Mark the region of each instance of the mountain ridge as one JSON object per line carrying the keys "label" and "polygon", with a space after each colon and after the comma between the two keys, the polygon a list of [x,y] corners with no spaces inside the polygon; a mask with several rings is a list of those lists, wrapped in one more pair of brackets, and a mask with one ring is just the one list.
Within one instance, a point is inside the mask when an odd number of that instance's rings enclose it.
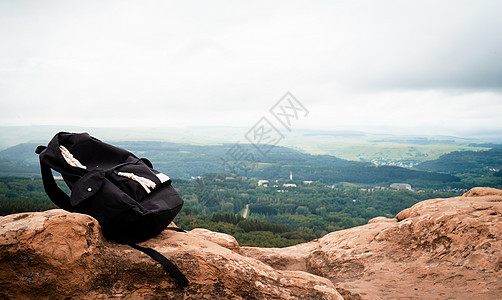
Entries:
{"label": "mountain ridge", "polygon": [[[419,171],[393,166],[375,166],[368,162],[361,162],[345,160],[331,155],[314,155],[282,146],[275,146],[265,156],[261,153],[251,144],[239,144],[240,149],[253,156],[246,160],[235,160],[229,152],[236,144],[204,145],[195,145],[169,142],[139,141],[132,142],[115,142],[114,145],[128,150],[140,157],[146,157],[153,163],[155,168],[173,178],[188,179],[210,173],[233,173],[237,175],[267,179],[278,179],[291,171],[295,172],[297,179],[321,181],[326,184],[332,184],[336,182],[347,182],[373,184],[409,181],[414,184],[420,182],[427,182],[440,185],[446,182],[456,182],[460,180],[453,175]],[[38,167],[38,158],[34,151],[37,144],[33,143],[25,143],[0,151],[0,158],[4,161],[11,161],[17,164],[16,169],[26,170],[30,174],[35,174]],[[239,167],[245,165],[249,168],[233,169],[227,165],[224,160],[231,160]],[[8,175],[8,169],[3,169],[2,176]]]}

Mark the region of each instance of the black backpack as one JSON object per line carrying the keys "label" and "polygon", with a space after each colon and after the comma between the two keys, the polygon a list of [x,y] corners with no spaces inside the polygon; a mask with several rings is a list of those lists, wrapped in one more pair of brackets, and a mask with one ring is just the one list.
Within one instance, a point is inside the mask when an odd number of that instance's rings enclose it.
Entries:
{"label": "black backpack", "polygon": [[[135,248],[144,252],[164,266],[176,279],[183,286],[188,285],[188,280],[169,260],[153,249],[135,245],[157,235],[168,226],[181,209],[183,205],[183,200],[175,189],[171,186],[171,181],[168,176],[153,169],[151,162],[144,158],[139,158],[128,151],[103,142],[91,136],[87,133],[75,133],[59,132],[49,143],[47,147],[41,146],[37,147],[36,152],[39,156],[43,182],[45,190],[49,197],[57,206],[70,212],[87,214],[97,219],[102,229],[103,235],[110,240],[124,244],[128,244]],[[69,196],[59,188],[55,180],[51,168],[60,174],[72,192]]]}

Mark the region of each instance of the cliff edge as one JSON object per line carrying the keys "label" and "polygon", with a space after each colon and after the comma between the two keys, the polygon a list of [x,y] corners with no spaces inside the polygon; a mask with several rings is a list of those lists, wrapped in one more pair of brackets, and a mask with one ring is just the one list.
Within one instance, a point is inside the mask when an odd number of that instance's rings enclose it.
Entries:
{"label": "cliff edge", "polygon": [[500,299],[502,292],[502,191],[488,188],[474,188],[460,197],[425,200],[401,212],[393,219],[377,217],[365,225],[332,233],[311,242],[285,248],[268,248],[240,247],[233,237],[203,229],[195,229],[187,233],[167,231],[139,245],[154,248],[173,261],[192,283],[182,290],[161,266],[144,254],[127,246],[110,242],[103,238],[97,221],[89,216],[57,210],[43,212],[14,214],[0,218],[0,298],[14,299],[31,298],[53,299],[70,298],[93,299],[118,297],[124,299],[148,298],[193,299],[465,299]]}

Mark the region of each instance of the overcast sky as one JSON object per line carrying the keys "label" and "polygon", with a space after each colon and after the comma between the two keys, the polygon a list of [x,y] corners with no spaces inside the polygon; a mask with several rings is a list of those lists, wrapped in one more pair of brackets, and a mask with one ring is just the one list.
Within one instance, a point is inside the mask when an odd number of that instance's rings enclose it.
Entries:
{"label": "overcast sky", "polygon": [[309,115],[298,120],[293,127],[333,130],[360,130],[374,132],[412,134],[442,134],[476,137],[502,134],[502,1],[210,1],[0,1],[0,125],[31,125],[48,124],[86,126],[228,126],[251,127],[289,90],[309,111]]}

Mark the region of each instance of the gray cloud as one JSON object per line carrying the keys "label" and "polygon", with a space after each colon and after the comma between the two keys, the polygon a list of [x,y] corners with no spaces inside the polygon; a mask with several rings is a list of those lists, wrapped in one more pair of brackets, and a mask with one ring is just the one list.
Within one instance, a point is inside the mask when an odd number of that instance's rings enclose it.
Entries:
{"label": "gray cloud", "polygon": [[[268,2],[199,1],[190,3],[159,1],[93,1],[79,2],[57,1],[1,1],[0,9],[0,125],[52,123],[88,126],[108,124],[107,116],[113,116],[116,125],[147,124],[153,117],[155,125],[228,125],[251,126],[287,91],[291,91],[309,107],[314,117],[305,121],[305,126],[333,129],[361,124],[373,128],[401,128],[404,121],[409,127],[438,128],[457,133],[502,129],[498,114],[493,115],[493,104],[502,102],[502,64],[501,59],[502,39],[498,31],[502,26],[502,3],[497,1],[320,1],[309,3],[298,1]],[[456,117],[467,115],[471,123],[453,126]],[[472,110],[480,102],[492,106]],[[414,113],[402,119],[403,108]],[[451,105],[460,100],[467,105]],[[333,113],[344,123],[333,120]]]}

